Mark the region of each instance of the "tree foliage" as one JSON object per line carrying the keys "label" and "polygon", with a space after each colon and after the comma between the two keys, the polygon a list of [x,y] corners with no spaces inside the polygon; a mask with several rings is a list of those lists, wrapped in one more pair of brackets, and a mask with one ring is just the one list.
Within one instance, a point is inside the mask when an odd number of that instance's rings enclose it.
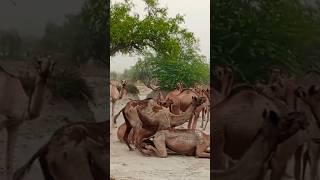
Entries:
{"label": "tree foliage", "polygon": [[211,48],[211,60],[216,64],[231,64],[242,79],[240,80],[253,83],[256,79],[266,78],[268,70],[271,66],[278,66],[287,70],[291,73],[299,73],[307,62],[305,56],[307,51],[314,40],[315,36],[319,36],[318,26],[314,18],[310,14],[310,8],[303,4],[298,0],[265,0],[243,1],[234,1],[218,0],[213,3],[214,8],[212,20],[211,31],[213,38]]}
{"label": "tree foliage", "polygon": [[20,36],[18,32],[13,30],[14,31],[1,31],[0,34],[0,57],[5,58],[12,57],[20,55],[19,53],[20,53],[22,45],[22,41]]}
{"label": "tree foliage", "polygon": [[151,50],[154,52],[161,54],[179,54],[181,50],[186,46],[191,46],[195,44],[196,40],[193,34],[181,26],[184,22],[184,17],[179,14],[174,17],[169,17],[168,15],[167,8],[160,7],[157,0],[144,0],[146,5],[145,14],[139,14],[133,11],[134,5],[132,2],[128,1],[121,3],[116,3],[111,6],[110,15],[111,13],[110,24],[110,49],[112,57],[117,53],[130,54],[135,53],[143,55]]}
{"label": "tree foliage", "polygon": [[66,15],[64,23],[60,25],[49,23],[46,25],[45,34],[37,48],[46,51],[60,53],[64,54],[72,60],[77,63],[85,62],[91,59],[107,63],[107,51],[105,37],[106,34],[105,29],[105,23],[107,15],[106,12],[106,5],[105,1],[101,0],[86,0],[82,8],[81,12],[75,15]]}
{"label": "tree foliage", "polygon": [[134,4],[129,1],[121,3],[116,3],[111,6],[110,43],[111,55],[116,55],[117,53],[128,54],[137,54],[142,56],[138,62],[128,73],[131,79],[140,80],[147,86],[151,88],[156,84],[165,90],[174,88],[177,82],[182,82],[189,87],[197,83],[209,83],[209,65],[205,62],[205,58],[199,54],[198,42],[193,33],[183,27],[184,20],[184,16],[178,14],[173,17],[169,17],[167,8],[160,7],[157,0],[144,0],[145,4],[145,14],[139,14],[134,11]]}

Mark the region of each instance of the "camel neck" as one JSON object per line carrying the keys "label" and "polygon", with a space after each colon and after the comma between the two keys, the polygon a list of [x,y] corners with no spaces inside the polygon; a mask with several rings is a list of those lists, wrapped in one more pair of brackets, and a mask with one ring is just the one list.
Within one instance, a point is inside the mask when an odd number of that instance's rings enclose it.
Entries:
{"label": "camel neck", "polygon": [[215,180],[230,180],[239,179],[239,177],[242,177],[242,179],[249,180],[257,180],[262,176],[263,176],[266,171],[267,168],[266,163],[269,159],[276,146],[276,141],[268,142],[261,134],[256,137],[256,138],[251,147],[245,154],[236,166],[224,172],[218,171],[213,171],[212,174]]}
{"label": "camel neck", "polygon": [[177,115],[171,114],[171,126],[174,127],[184,124],[186,122],[191,119],[192,116],[196,107],[195,105],[191,104],[187,109],[187,110],[180,115]]}
{"label": "camel neck", "polygon": [[40,112],[42,109],[44,101],[45,96],[44,98],[47,83],[47,79],[39,77],[37,77],[36,81],[35,88],[30,99],[29,108],[28,107],[29,120],[39,117]]}
{"label": "camel neck", "polygon": [[119,99],[122,99],[125,91],[125,88],[123,86],[120,91],[120,94]]}

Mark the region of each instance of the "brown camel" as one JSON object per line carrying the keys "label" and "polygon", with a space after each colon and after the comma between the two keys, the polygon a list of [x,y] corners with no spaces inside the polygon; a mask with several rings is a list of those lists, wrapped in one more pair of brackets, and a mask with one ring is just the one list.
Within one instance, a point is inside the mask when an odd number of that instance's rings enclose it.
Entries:
{"label": "brown camel", "polygon": [[5,169],[8,177],[12,176],[13,163],[14,155],[14,151],[17,139],[17,135],[18,129],[23,122],[27,120],[32,120],[39,117],[41,111],[44,103],[47,83],[47,80],[50,76],[53,70],[54,66],[54,62],[46,58],[39,58],[37,64],[37,75],[35,81],[34,89],[30,98],[23,88],[23,87],[19,79],[5,71],[4,69],[0,68],[0,90],[1,88],[0,100],[1,104],[0,109],[0,130],[6,127],[7,133],[6,158],[5,161],[6,165]]}
{"label": "brown camel", "polygon": [[[312,86],[314,84],[320,83],[320,74],[313,71],[307,73],[303,76],[296,80],[291,78],[283,78],[279,74],[272,84],[264,87],[264,92],[271,96],[281,99],[289,106],[290,110],[296,110],[303,111],[307,113],[312,124],[308,129],[308,133],[309,139],[307,145],[307,149],[309,150],[309,154],[313,157],[310,163],[311,170],[310,173],[310,177],[313,179],[318,179],[318,169],[320,158],[320,145],[309,140],[319,136],[319,120],[317,117],[317,110],[313,111],[313,107],[317,107],[320,105],[313,93],[314,92]],[[302,140],[301,144],[297,144],[296,147],[290,149],[297,149],[295,156],[295,179],[300,180],[301,178],[301,167],[302,149],[305,144]],[[286,168],[285,162],[289,161],[291,157],[289,153],[286,153],[287,160],[283,158],[283,163],[282,167],[278,167],[278,173],[271,176],[273,180],[277,180],[281,179],[282,175],[281,168],[284,172]],[[309,88],[308,94],[303,90],[302,86],[308,89]],[[296,96],[297,95],[304,101],[299,101]],[[300,85],[299,89],[297,87]]]}
{"label": "brown camel", "polygon": [[162,130],[157,132],[152,138],[154,139],[152,141],[155,146],[149,145],[144,146],[148,150],[147,154],[151,153],[148,151],[154,152],[156,156],[164,158],[168,156],[167,148],[176,153],[184,155],[195,156],[201,158],[210,158],[210,152],[207,152],[207,150],[210,146],[210,136],[206,134],[199,130],[177,129],[172,130]]}
{"label": "brown camel", "polygon": [[[244,153],[249,147],[250,143],[261,126],[263,120],[259,114],[265,109],[270,109],[281,115],[289,113],[287,105],[277,99],[268,97],[258,92],[251,87],[242,86],[234,89],[232,91],[226,100],[220,103],[213,108],[212,107],[213,125],[213,140],[214,144],[213,149],[213,155],[215,160],[213,163],[213,169],[227,169],[227,159],[226,154],[234,160],[238,160],[242,157]],[[272,160],[272,174],[277,174],[285,172],[282,168],[286,166],[287,162],[284,160],[288,159],[288,155],[292,156],[295,152],[298,144],[306,141],[306,131],[301,131],[279,146]]]}
{"label": "brown camel", "polygon": [[279,144],[285,141],[299,131],[299,130],[304,129],[309,125],[306,117],[304,113],[296,112],[290,113],[284,116],[279,116],[276,112],[264,110],[262,115],[263,119],[263,123],[260,128],[256,135],[250,148],[246,152],[238,164],[232,168],[224,172],[220,171],[212,171],[211,176],[218,180],[232,180],[236,179],[241,180],[259,180],[264,179],[266,171],[267,171],[269,162],[276,150]]}
{"label": "brown camel", "polygon": [[35,153],[28,162],[15,172],[14,175],[13,180],[22,180],[30,169],[34,161],[38,159],[41,166],[41,169],[44,176],[45,180],[96,180],[109,179],[106,167],[108,162],[107,146],[109,139],[106,135],[106,131],[109,121],[103,121],[105,122],[93,123],[83,122],[70,124],[60,128],[55,132],[48,142]]}
{"label": "brown camel", "polygon": [[137,138],[136,145],[141,152],[142,148],[142,139],[150,136],[154,134],[158,131],[161,130],[170,129],[178,126],[183,124],[189,120],[193,115],[198,107],[202,105],[205,101],[204,97],[197,98],[199,97],[192,97],[192,102],[189,106],[185,112],[180,115],[176,115],[171,113],[171,112],[166,109],[162,108],[147,107],[145,108],[138,107],[137,111],[140,119],[142,123],[142,126],[141,131],[145,132],[143,133],[139,133],[137,134]]}
{"label": "brown camel", "polygon": [[224,65],[220,65],[216,67],[215,75],[216,75],[218,82],[219,84],[220,82],[220,92],[222,95],[223,99],[224,99],[228,96],[232,89],[233,83],[233,79],[234,79],[233,75],[233,71],[231,67],[232,66]]}
{"label": "brown camel", "polygon": [[[194,91],[190,89],[183,89],[180,93],[176,95],[172,95],[168,94],[165,100],[168,101],[172,101],[172,103],[167,103],[167,105],[170,105],[169,108],[171,112],[172,113],[178,115],[182,112],[185,112],[186,110],[192,102],[192,97],[201,97],[200,94],[199,94]],[[206,106],[203,105],[197,112],[194,116],[190,117],[190,120],[188,124],[188,129],[195,129],[197,124],[197,121],[199,117],[200,113]]]}
{"label": "brown camel", "polygon": [[[114,109],[116,104],[115,104],[118,100],[122,99],[124,95],[126,92],[126,88],[127,82],[126,80],[122,80],[121,83],[122,86],[120,92],[118,90],[116,85],[110,82],[110,98],[112,105],[112,120],[114,117]],[[116,127],[116,123],[112,123],[113,127]]]}
{"label": "brown camel", "polygon": [[[127,103],[124,108],[123,108],[114,116],[113,120],[115,124],[118,116],[122,113],[123,117],[124,117],[126,126],[124,127],[123,125],[121,129],[118,129],[118,133],[121,138],[118,139],[123,139],[124,141],[127,145],[130,151],[134,150],[133,149],[129,144],[129,142],[128,137],[131,130],[133,130],[132,135],[133,133],[133,142],[136,142],[136,138],[138,133],[138,131],[142,126],[141,120],[140,119],[137,113],[137,108],[140,106],[144,107],[149,106],[160,108],[162,107],[158,105],[156,101],[151,98],[148,98],[144,100],[132,100],[128,102]],[[125,128],[125,132],[123,136],[122,135],[121,131],[122,129],[123,128]]]}

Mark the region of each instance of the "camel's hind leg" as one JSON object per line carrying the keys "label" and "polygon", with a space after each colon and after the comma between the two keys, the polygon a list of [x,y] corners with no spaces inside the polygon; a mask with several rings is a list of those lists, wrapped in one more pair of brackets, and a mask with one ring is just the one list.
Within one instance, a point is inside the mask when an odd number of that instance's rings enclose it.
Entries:
{"label": "camel's hind leg", "polygon": [[113,125],[115,125],[114,127],[116,127],[116,122],[117,119],[120,114],[121,114],[122,110],[118,112],[113,118]]}
{"label": "camel's hind leg", "polygon": [[15,147],[17,139],[17,135],[19,126],[18,125],[15,125],[7,127],[7,142],[6,155],[6,159],[5,164],[6,162],[7,179],[11,179],[13,174],[13,165],[14,155]]}
{"label": "camel's hind leg", "polygon": [[205,113],[206,109],[203,109],[201,113],[202,113],[202,117],[201,126],[199,127],[203,128],[204,123],[205,119],[206,114],[205,116],[206,111]]}
{"label": "camel's hind leg", "polygon": [[204,140],[203,142],[198,144],[196,147],[196,157],[201,158],[210,158],[210,152],[208,153],[207,151],[208,145]]}

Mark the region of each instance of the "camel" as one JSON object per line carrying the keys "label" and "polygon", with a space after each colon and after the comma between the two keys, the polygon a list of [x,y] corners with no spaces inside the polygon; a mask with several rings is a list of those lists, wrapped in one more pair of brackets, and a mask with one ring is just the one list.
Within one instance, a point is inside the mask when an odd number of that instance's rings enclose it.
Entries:
{"label": "camel", "polygon": [[[318,166],[320,159],[320,146],[314,142],[310,141],[313,137],[319,137],[319,121],[316,110],[313,110],[314,106],[316,109],[319,105],[317,99],[314,93],[314,88],[313,84],[316,84],[320,82],[320,77],[318,72],[311,71],[296,80],[291,78],[284,78],[279,75],[275,76],[279,79],[274,79],[272,84],[264,87],[263,91],[270,96],[272,96],[283,100],[288,105],[291,110],[297,110],[306,112],[314,125],[308,128],[309,133],[308,148],[311,153],[308,153],[313,157],[310,164],[311,168],[310,175],[313,179],[317,179],[318,175]],[[301,166],[302,151],[304,143],[296,145],[300,147],[298,147],[295,155],[295,176],[297,180],[301,178],[300,172]],[[271,177],[276,180],[281,178],[281,171],[276,175]],[[310,90],[307,93],[303,90],[302,86]],[[296,96],[303,100],[302,102],[298,100]],[[288,154],[286,158],[290,158],[290,154]],[[277,169],[285,169],[284,164],[283,167]],[[285,162],[289,160],[289,159],[282,161]]]}
{"label": "camel", "polygon": [[227,65],[219,65],[221,66],[217,66],[216,69],[215,74],[219,83],[220,83],[220,92],[224,100],[227,96],[228,96],[232,89],[233,83],[233,79],[234,79],[233,75],[233,71],[231,67]]}
{"label": "camel", "polygon": [[188,121],[193,115],[198,107],[202,105],[205,101],[205,97],[192,97],[192,102],[189,106],[185,112],[180,115],[176,115],[172,113],[166,109],[150,107],[150,106],[145,108],[139,107],[137,108],[137,112],[140,119],[142,123],[142,129],[146,133],[139,133],[137,139],[137,144],[140,151],[141,151],[142,144],[141,143],[143,138],[150,136],[154,134],[158,131],[160,130],[171,129],[173,128],[181,125]]}
{"label": "camel", "polygon": [[14,173],[13,180],[22,180],[30,169],[34,161],[38,159],[41,166],[41,169],[44,176],[45,180],[87,180],[108,179],[108,171],[106,168],[108,161],[107,146],[109,139],[106,135],[106,131],[109,121],[105,121],[103,122],[82,122],[70,124],[62,127],[55,131],[50,140],[35,153],[27,163],[20,168]]}
{"label": "camel", "polygon": [[[165,101],[171,101],[173,102],[166,105],[169,105],[170,112],[177,115],[178,115],[182,112],[185,112],[188,107],[192,102],[192,97],[200,97],[200,95],[194,91],[190,89],[183,89],[180,93],[176,95],[172,95],[168,94],[165,99]],[[196,115],[191,117],[189,122],[188,125],[188,129],[195,129],[196,127],[198,118],[200,113],[206,106],[204,105],[197,111]]]}
{"label": "camel", "polygon": [[5,170],[8,177],[11,176],[13,167],[14,151],[17,139],[17,133],[20,126],[24,121],[28,120],[32,120],[39,117],[41,111],[45,100],[45,95],[46,91],[47,81],[51,74],[54,68],[55,63],[51,59],[43,58],[43,57],[38,59],[37,64],[37,73],[35,81],[34,89],[30,98],[28,96],[23,87],[18,77],[16,77],[5,71],[4,69],[0,68],[0,87],[1,91],[0,98],[1,103],[0,110],[0,130],[6,127],[7,133],[7,138],[5,166]]}
{"label": "camel", "polygon": [[271,110],[267,112],[266,108],[263,112],[262,116],[264,120],[262,125],[259,129],[253,140],[251,147],[247,150],[245,154],[238,163],[232,168],[226,171],[211,171],[211,175],[214,179],[219,180],[232,180],[236,179],[243,180],[259,180],[264,179],[265,174],[267,170],[269,162],[272,157],[277,149],[278,145],[294,135],[300,130],[305,129],[309,124],[306,117],[304,113],[298,112],[289,113],[284,116],[279,116],[276,112]]}
{"label": "camel", "polygon": [[[132,100],[128,102],[127,103],[124,108],[121,109],[114,117],[113,122],[116,123],[116,120],[118,116],[122,113],[123,116],[125,120],[125,125],[126,126],[122,125],[121,129],[118,129],[118,136],[121,141],[122,138],[127,145],[130,151],[134,150],[133,149],[129,144],[129,142],[128,137],[131,130],[133,130],[132,134],[133,138],[133,142],[136,142],[136,138],[138,133],[138,131],[142,126],[142,124],[139,117],[137,113],[137,108],[140,106],[147,107],[145,106],[150,106],[160,108],[162,107],[158,105],[156,101],[151,98],[146,98],[148,99],[140,100]],[[124,127],[125,131],[123,137],[121,131]]]}
{"label": "camel", "polygon": [[[112,120],[114,117],[114,112],[115,104],[118,100],[122,99],[124,95],[126,92],[126,88],[127,82],[126,80],[122,80],[121,83],[122,86],[120,92],[118,90],[116,85],[111,83],[110,84],[110,98],[112,105]],[[116,123],[113,123],[112,126],[115,127],[116,127]]]}
{"label": "camel", "polygon": [[[227,99],[213,107],[212,111],[214,119],[213,126],[213,140],[214,144],[213,149],[213,155],[215,160],[213,163],[213,169],[225,169],[227,166],[227,159],[226,154],[234,160],[237,160],[241,158],[263,121],[259,115],[259,112],[266,108],[271,109],[281,115],[289,112],[287,105],[283,102],[260,93],[252,87],[246,87],[244,86],[233,89]],[[272,164],[271,166],[272,172],[271,176],[276,178],[281,174],[280,179],[285,171],[287,160],[290,159],[297,149],[298,145],[304,143],[307,137],[307,130],[305,131],[301,131],[296,134],[285,142],[279,146],[272,160]],[[310,123],[314,123],[312,120]]]}
{"label": "camel", "polygon": [[210,136],[206,134],[199,130],[177,129],[172,130],[162,130],[157,132],[153,137],[152,143],[153,141],[154,146],[150,145],[146,145],[145,148],[149,151],[146,153],[150,154],[150,151],[155,153],[159,157],[164,158],[168,156],[167,148],[176,153],[184,155],[194,156],[201,158],[210,158],[210,152],[207,152],[207,150],[210,146]]}

